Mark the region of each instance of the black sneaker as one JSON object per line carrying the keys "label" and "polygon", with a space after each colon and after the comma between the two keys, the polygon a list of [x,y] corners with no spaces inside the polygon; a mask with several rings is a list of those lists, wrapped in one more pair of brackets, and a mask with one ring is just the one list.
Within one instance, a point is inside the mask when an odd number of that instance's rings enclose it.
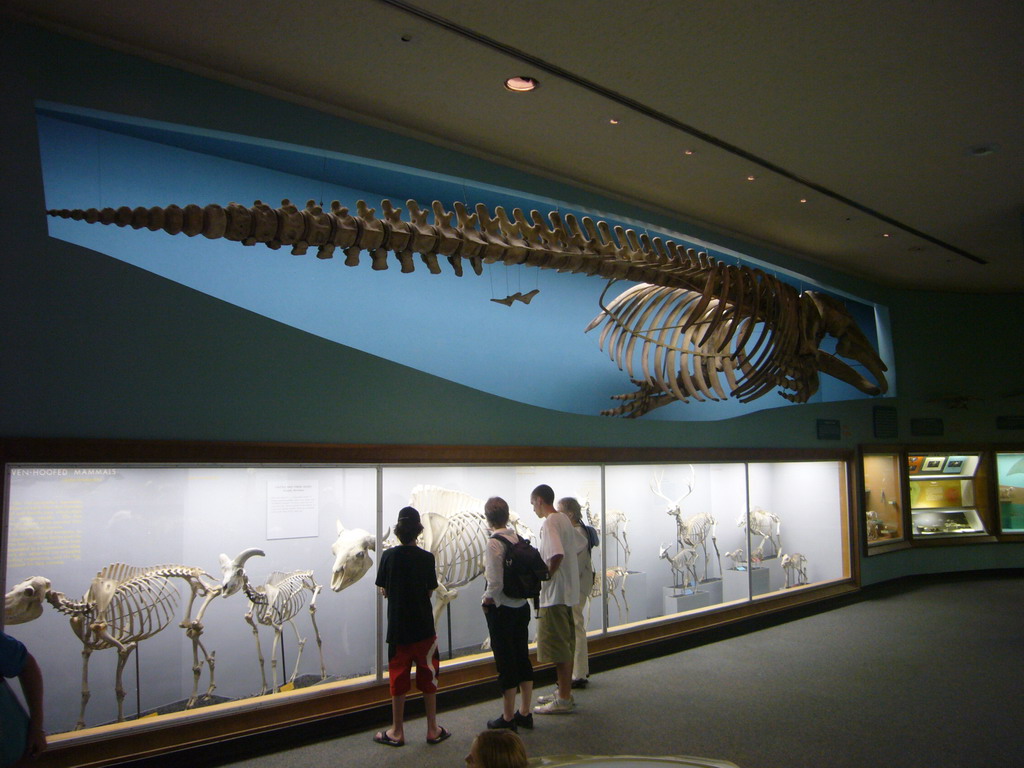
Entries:
{"label": "black sneaker", "polygon": [[571,680],[571,689],[582,689],[586,688],[588,684],[588,680],[585,678],[579,678]]}
{"label": "black sneaker", "polygon": [[[507,729],[516,732],[517,730],[518,712],[512,721],[508,721],[504,719],[503,715],[487,722],[487,729]],[[530,715],[530,727],[532,727],[532,714]]]}
{"label": "black sneaker", "polygon": [[516,711],[514,716],[513,723],[514,726],[522,727],[528,729],[534,729],[534,724],[533,716],[532,712],[526,715],[522,715],[519,711]]}

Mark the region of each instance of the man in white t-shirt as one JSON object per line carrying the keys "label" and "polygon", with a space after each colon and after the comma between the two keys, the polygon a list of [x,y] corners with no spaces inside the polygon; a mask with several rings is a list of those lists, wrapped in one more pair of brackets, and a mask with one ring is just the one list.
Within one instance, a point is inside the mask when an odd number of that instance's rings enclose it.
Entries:
{"label": "man in white t-shirt", "polygon": [[571,693],[571,683],[575,644],[574,622],[572,608],[579,599],[579,578],[575,545],[575,532],[571,519],[554,508],[554,492],[550,486],[540,485],[531,492],[531,503],[535,512],[543,520],[539,534],[539,551],[548,566],[552,578],[542,584],[539,604],[540,608],[537,639],[539,662],[552,662],[557,673],[558,690],[551,702],[535,707],[533,711],[538,714],[565,714],[573,712],[574,704]]}

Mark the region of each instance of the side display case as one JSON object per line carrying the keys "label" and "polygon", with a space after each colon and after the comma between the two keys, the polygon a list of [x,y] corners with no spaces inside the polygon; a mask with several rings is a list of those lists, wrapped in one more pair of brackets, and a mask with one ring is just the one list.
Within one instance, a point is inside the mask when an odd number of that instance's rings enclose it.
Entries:
{"label": "side display case", "polygon": [[996,457],[997,479],[1001,532],[1008,534],[1024,534],[1024,452],[997,452]]}
{"label": "side display case", "polygon": [[910,452],[907,456],[907,464],[911,521],[911,533],[914,538],[947,538],[983,535],[987,533],[984,484],[980,473],[982,453]]}
{"label": "side display case", "polygon": [[864,517],[863,522],[867,544],[870,549],[906,540],[906,532],[903,518],[901,480],[903,476],[901,470],[902,461],[900,453],[887,452],[883,453],[866,453],[862,455],[864,506]]}
{"label": "side display case", "polygon": [[[521,534],[535,540],[541,523],[530,507],[531,490],[542,483],[553,487],[557,498],[575,497],[602,541],[592,552],[596,577],[585,614],[592,649],[611,651],[630,637],[665,637],[664,628],[744,606],[851,582],[847,462],[843,460],[742,461],[712,462],[362,462],[5,462],[4,548],[5,630],[29,646],[50,679],[69,682],[47,687],[46,716],[56,764],[72,764],[100,742],[133,736],[155,744],[154,734],[200,722],[204,731],[219,717],[272,718],[275,707],[300,707],[305,718],[387,701],[387,662],[383,601],[373,584],[379,554],[394,543],[391,531],[398,509],[408,504],[419,508],[431,535],[421,543],[435,554],[440,584],[436,626],[444,666],[461,672],[492,663],[479,604],[483,590],[484,501],[493,495],[507,499]],[[488,453],[464,449],[463,460]]]}

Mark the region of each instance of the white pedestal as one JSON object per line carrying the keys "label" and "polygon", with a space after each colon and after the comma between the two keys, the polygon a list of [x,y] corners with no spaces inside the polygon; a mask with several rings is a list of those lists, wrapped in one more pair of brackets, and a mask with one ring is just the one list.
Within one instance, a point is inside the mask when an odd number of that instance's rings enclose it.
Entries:
{"label": "white pedestal", "polygon": [[694,590],[688,589],[689,595],[679,588],[669,587],[663,587],[663,615],[669,615],[708,607],[712,605],[710,593],[700,589]]}
{"label": "white pedestal", "polygon": [[[755,567],[749,570],[726,569],[723,574],[723,596],[725,601],[739,600],[770,592],[770,573],[768,568],[760,567]],[[750,592],[748,593],[748,583]]]}

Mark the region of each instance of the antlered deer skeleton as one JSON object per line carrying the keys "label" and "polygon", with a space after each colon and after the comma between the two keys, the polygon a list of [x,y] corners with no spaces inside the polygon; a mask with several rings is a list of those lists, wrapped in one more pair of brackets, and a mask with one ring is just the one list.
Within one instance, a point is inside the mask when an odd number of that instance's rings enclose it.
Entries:
{"label": "antlered deer skeleton", "polygon": [[[327,212],[310,200],[302,210],[285,199],[278,209],[258,201],[251,207],[235,204],[222,205],[50,210],[50,216],[235,241],[249,246],[260,242],[275,250],[286,244],[299,256],[314,246],[320,259],[330,259],[340,247],[348,266],[358,266],[360,252],[369,252],[373,270],[388,269],[388,253],[395,254],[402,272],[414,272],[417,253],[431,273],[441,273],[438,257],[445,256],[457,276],[462,276],[464,259],[480,275],[484,263],[520,264],[606,278],[640,283],[605,305],[586,330],[605,324],[600,344],[638,388],[632,393],[613,396],[624,404],[602,413],[634,418],[673,401],[737,398],[745,403],[778,388],[780,395],[794,402],[804,402],[818,390],[820,373],[831,375],[872,396],[886,392],[885,365],[841,302],[819,293],[797,289],[760,270],[724,263],[673,242],[595,220],[550,212],[548,225],[538,211],[531,211],[529,220],[519,208],[509,217],[500,205],[492,216],[486,205],[478,204],[473,212],[458,202],[451,213],[438,201],[432,203],[433,223],[414,200],[407,201],[408,219],[386,199],[381,204],[383,219],[359,200],[355,217],[336,200]],[[819,347],[826,335],[837,338],[836,354],[863,364],[873,381]]]}

